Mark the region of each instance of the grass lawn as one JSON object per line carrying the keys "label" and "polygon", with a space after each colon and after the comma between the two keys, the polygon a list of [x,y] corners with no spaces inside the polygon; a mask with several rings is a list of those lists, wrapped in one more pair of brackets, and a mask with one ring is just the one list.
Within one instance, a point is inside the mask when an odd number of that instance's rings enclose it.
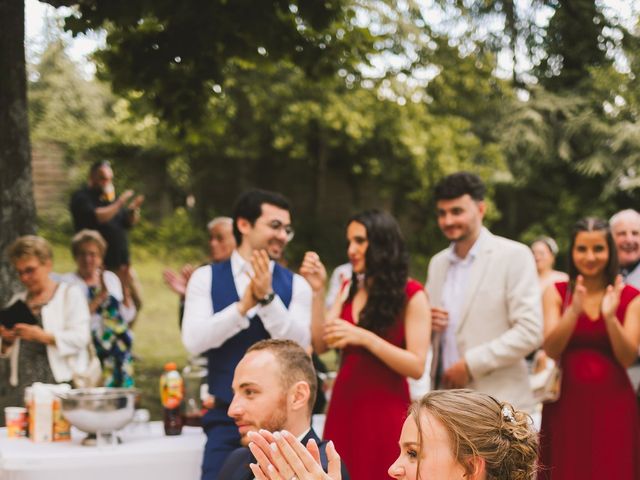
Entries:
{"label": "grass lawn", "polygon": [[[178,321],[178,297],[163,283],[162,272],[165,267],[179,268],[184,262],[162,258],[147,252],[133,245],[132,250],[133,257],[132,261],[143,288],[143,307],[134,327],[134,354],[137,359],[135,366],[135,375],[136,385],[142,392],[140,408],[146,408],[150,410],[153,419],[161,420],[162,412],[158,392],[158,382],[165,362],[174,361],[181,370],[186,364],[188,356],[181,342]],[[54,271],[62,273],[76,270],[68,247],[61,245],[54,245]]]}
{"label": "grass lawn", "polygon": [[143,307],[134,327],[134,354],[138,359],[136,363],[136,383],[142,392],[141,407],[149,409],[153,419],[161,419],[162,412],[158,391],[158,383],[165,362],[174,361],[181,370],[186,365],[188,355],[181,341],[178,319],[179,313],[179,298],[163,283],[162,272],[167,266],[175,269],[181,266],[183,262],[176,263],[142,252],[138,256],[133,248],[133,263],[143,288]]}

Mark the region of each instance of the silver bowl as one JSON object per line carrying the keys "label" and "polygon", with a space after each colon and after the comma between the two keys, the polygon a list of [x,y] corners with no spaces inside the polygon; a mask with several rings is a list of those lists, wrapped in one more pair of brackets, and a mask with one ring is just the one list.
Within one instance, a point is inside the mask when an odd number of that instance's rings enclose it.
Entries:
{"label": "silver bowl", "polygon": [[56,394],[61,400],[62,414],[71,424],[80,430],[90,434],[101,435],[110,435],[126,426],[133,418],[135,407],[135,400],[138,390],[132,389],[102,387],[104,388],[90,388],[74,389]]}

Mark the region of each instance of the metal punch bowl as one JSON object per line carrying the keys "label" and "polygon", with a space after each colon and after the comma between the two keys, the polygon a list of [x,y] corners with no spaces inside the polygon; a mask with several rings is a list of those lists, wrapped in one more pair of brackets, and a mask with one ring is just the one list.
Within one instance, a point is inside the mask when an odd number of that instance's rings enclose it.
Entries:
{"label": "metal punch bowl", "polygon": [[115,432],[123,428],[132,420],[135,409],[135,399],[138,393],[138,389],[112,388],[102,387],[104,388],[90,388],[74,389],[57,394],[61,401],[62,415],[74,426],[80,430],[90,434],[102,434]]}

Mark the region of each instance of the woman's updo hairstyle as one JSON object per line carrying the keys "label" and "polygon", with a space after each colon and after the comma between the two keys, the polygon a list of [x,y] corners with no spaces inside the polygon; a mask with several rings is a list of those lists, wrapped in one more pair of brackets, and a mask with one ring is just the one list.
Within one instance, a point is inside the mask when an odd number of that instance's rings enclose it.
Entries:
{"label": "woman's updo hairstyle", "polygon": [[528,414],[514,409],[510,404],[498,401],[489,395],[475,391],[462,389],[460,390],[442,390],[432,391],[410,405],[409,414],[417,425],[420,441],[422,441],[421,414],[426,411],[441,423],[449,433],[453,449],[453,455],[469,474],[473,473],[473,457],[479,457],[485,459],[487,480],[532,480],[536,472],[536,461],[538,457],[538,436],[532,425],[532,421]]}

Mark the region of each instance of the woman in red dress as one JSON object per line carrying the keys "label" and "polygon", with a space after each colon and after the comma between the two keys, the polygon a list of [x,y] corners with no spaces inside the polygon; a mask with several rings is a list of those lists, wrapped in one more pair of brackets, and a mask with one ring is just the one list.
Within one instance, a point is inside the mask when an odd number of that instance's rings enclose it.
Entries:
{"label": "woman in red dress", "polygon": [[351,282],[346,282],[330,311],[325,313],[323,302],[326,272],[317,255],[311,251],[306,254],[301,271],[314,290],[312,321],[312,343],[316,352],[321,353],[330,348],[341,349],[341,365],[333,389],[326,420],[324,438],[333,441],[353,480],[374,480],[387,478],[387,469],[397,456],[397,442],[410,401],[406,377],[420,378],[424,370],[430,335],[430,311],[426,295],[420,283],[408,278],[408,257],[402,235],[395,219],[387,214],[374,209],[352,217],[347,226],[348,256],[354,272]]}
{"label": "woman in red dress", "polygon": [[559,362],[563,373],[560,400],[543,405],[539,480],[569,480],[610,479],[623,480],[640,479],[640,433],[637,404],[626,370],[636,360],[640,338],[640,292],[624,283],[619,275],[616,249],[607,223],[602,220],[588,218],[577,222],[572,235],[570,253],[570,283],[564,282],[549,286],[544,293],[544,349],[549,356]]}

